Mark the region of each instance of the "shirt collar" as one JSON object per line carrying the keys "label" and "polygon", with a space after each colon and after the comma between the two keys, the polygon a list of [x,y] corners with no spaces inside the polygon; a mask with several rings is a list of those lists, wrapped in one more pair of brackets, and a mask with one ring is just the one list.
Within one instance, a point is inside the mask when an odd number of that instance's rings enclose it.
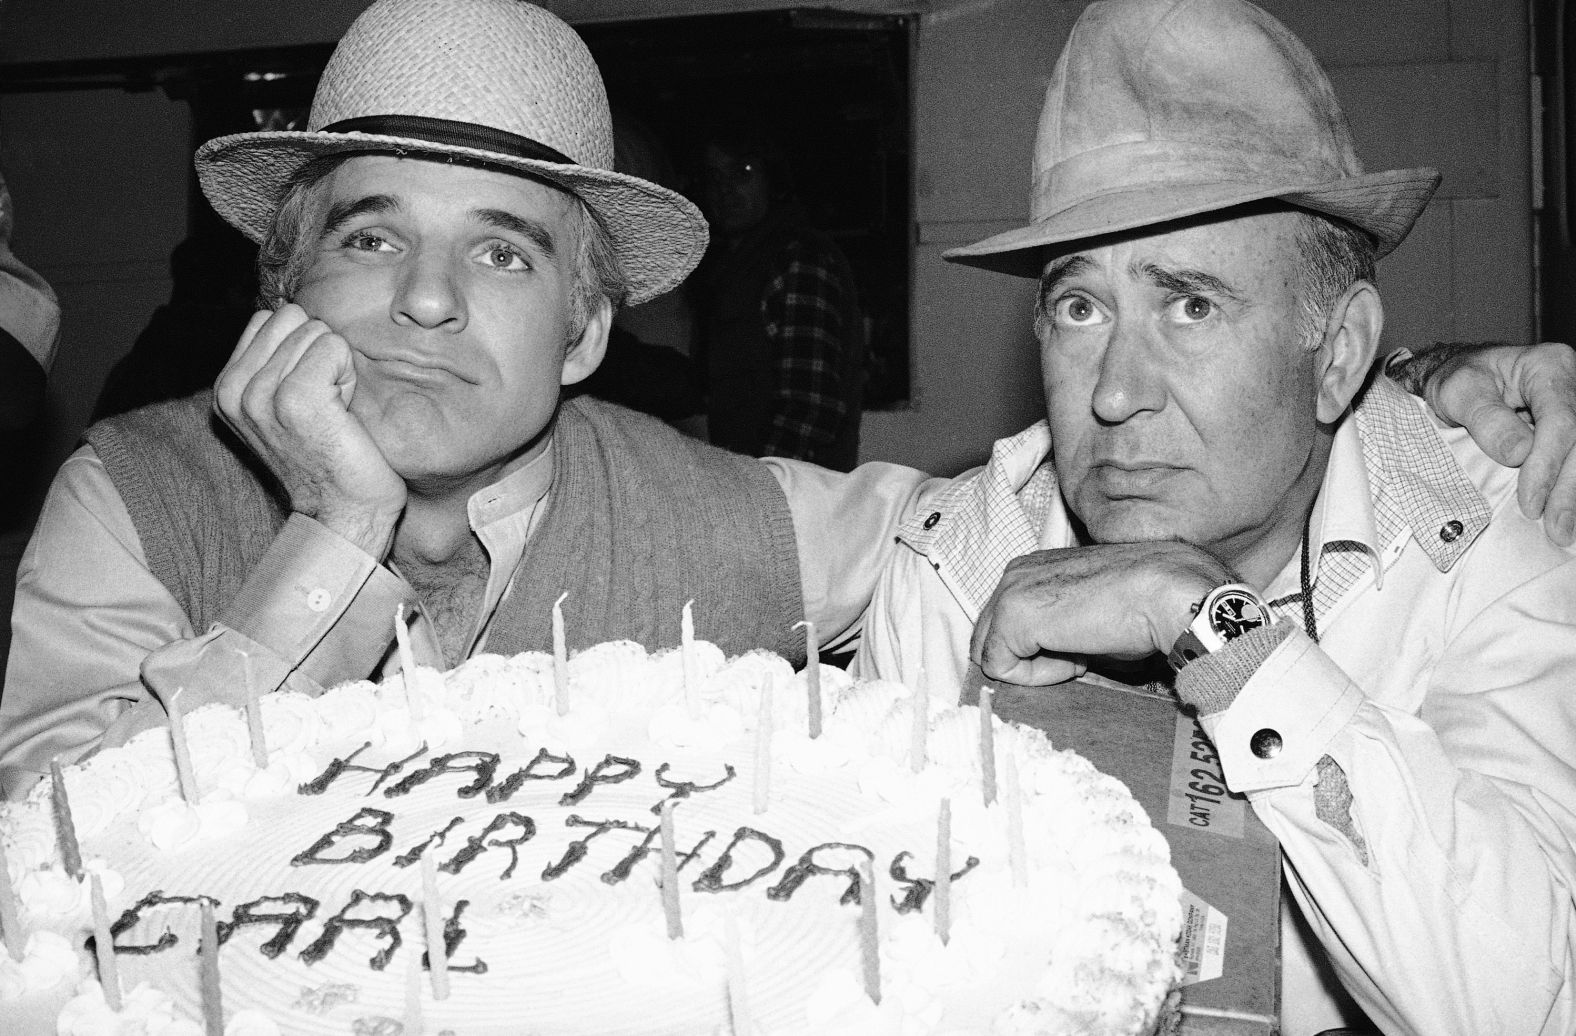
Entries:
{"label": "shirt collar", "polygon": [[1448,571],[1489,524],[1492,512],[1488,502],[1457,461],[1450,448],[1437,431],[1422,402],[1383,378],[1377,378],[1364,393],[1351,420],[1361,441],[1374,520],[1382,547],[1407,530],[1439,571]]}
{"label": "shirt collar", "polygon": [[528,511],[546,495],[551,483],[553,472],[553,451],[550,440],[539,455],[472,495],[467,502],[468,519],[473,530],[479,533],[500,521]]}
{"label": "shirt collar", "polygon": [[898,528],[898,538],[940,567],[943,560],[948,562],[948,574],[977,608],[990,597],[1009,560],[1043,546],[1064,546],[1066,542],[1042,544],[1042,529],[1067,529],[1065,512],[1051,466],[1045,463],[1052,443],[1047,422],[1042,420],[1016,435],[996,442],[989,462],[972,477],[959,477],[931,501],[930,505],[910,515]]}
{"label": "shirt collar", "polygon": [[[1322,570],[1330,550],[1362,553],[1378,587],[1382,587],[1383,571],[1400,554],[1385,550],[1406,536],[1415,541],[1439,571],[1448,571],[1487,525],[1492,512],[1485,498],[1464,472],[1424,411],[1422,403],[1383,378],[1376,378],[1336,431],[1321,487],[1310,518],[1309,545]],[[1272,599],[1298,590],[1298,559],[1294,556],[1266,590]]]}

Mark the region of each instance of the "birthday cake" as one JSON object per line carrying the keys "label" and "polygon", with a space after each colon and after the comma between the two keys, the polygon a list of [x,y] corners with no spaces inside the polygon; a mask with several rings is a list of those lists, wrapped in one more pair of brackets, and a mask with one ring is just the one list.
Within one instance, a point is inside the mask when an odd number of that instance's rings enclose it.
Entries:
{"label": "birthday cake", "polygon": [[[729,661],[710,643],[650,656],[640,645],[615,641],[576,655],[556,678],[552,655],[480,656],[451,671],[338,687],[315,699],[287,692],[262,697],[254,724],[232,706],[206,705],[181,719],[190,783],[183,798],[169,729],[154,730],[63,771],[63,797],[48,779],[0,815],[0,832],[27,942],[25,954],[0,953],[0,1010],[32,1031],[202,1033],[205,1009],[233,1034],[942,1033],[1149,1034],[1173,1011],[1181,888],[1164,841],[1124,785],[1030,730],[884,682],[858,682],[830,666],[816,669],[818,692],[780,657],[759,651]],[[99,984],[90,889],[101,888],[113,951],[114,992]],[[78,853],[59,836],[61,806],[70,814]],[[201,946],[205,899],[218,938]]]}

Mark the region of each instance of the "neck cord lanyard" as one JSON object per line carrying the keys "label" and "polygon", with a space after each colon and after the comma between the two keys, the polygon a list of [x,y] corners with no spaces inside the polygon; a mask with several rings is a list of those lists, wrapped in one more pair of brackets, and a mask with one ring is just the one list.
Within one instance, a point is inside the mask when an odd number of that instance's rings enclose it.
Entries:
{"label": "neck cord lanyard", "polygon": [[1313,590],[1310,572],[1311,567],[1310,556],[1310,537],[1311,511],[1305,525],[1302,540],[1300,574],[1303,620],[1305,630],[1311,640],[1317,642],[1319,638],[1315,612]]}

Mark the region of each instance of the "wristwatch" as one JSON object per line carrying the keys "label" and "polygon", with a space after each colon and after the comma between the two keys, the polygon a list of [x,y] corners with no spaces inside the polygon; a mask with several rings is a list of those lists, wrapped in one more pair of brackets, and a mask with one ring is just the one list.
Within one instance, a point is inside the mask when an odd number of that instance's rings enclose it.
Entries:
{"label": "wristwatch", "polygon": [[1180,671],[1198,657],[1217,651],[1228,642],[1251,630],[1272,624],[1274,618],[1269,607],[1252,587],[1241,583],[1228,583],[1211,590],[1197,606],[1191,624],[1177,639],[1168,655],[1168,661],[1174,670]]}

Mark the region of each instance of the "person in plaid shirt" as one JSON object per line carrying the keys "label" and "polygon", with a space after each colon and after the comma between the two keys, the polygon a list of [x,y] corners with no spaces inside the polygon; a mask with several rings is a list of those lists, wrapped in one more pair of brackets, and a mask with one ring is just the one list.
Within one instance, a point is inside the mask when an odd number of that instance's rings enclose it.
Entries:
{"label": "person in plaid shirt", "polygon": [[845,256],[829,236],[807,224],[801,207],[793,199],[790,173],[778,149],[756,132],[718,133],[704,150],[705,207],[715,235],[700,278],[705,316],[703,347],[708,388],[708,433],[713,443],[743,453],[808,460],[843,471],[856,464],[866,338],[853,275]]}

